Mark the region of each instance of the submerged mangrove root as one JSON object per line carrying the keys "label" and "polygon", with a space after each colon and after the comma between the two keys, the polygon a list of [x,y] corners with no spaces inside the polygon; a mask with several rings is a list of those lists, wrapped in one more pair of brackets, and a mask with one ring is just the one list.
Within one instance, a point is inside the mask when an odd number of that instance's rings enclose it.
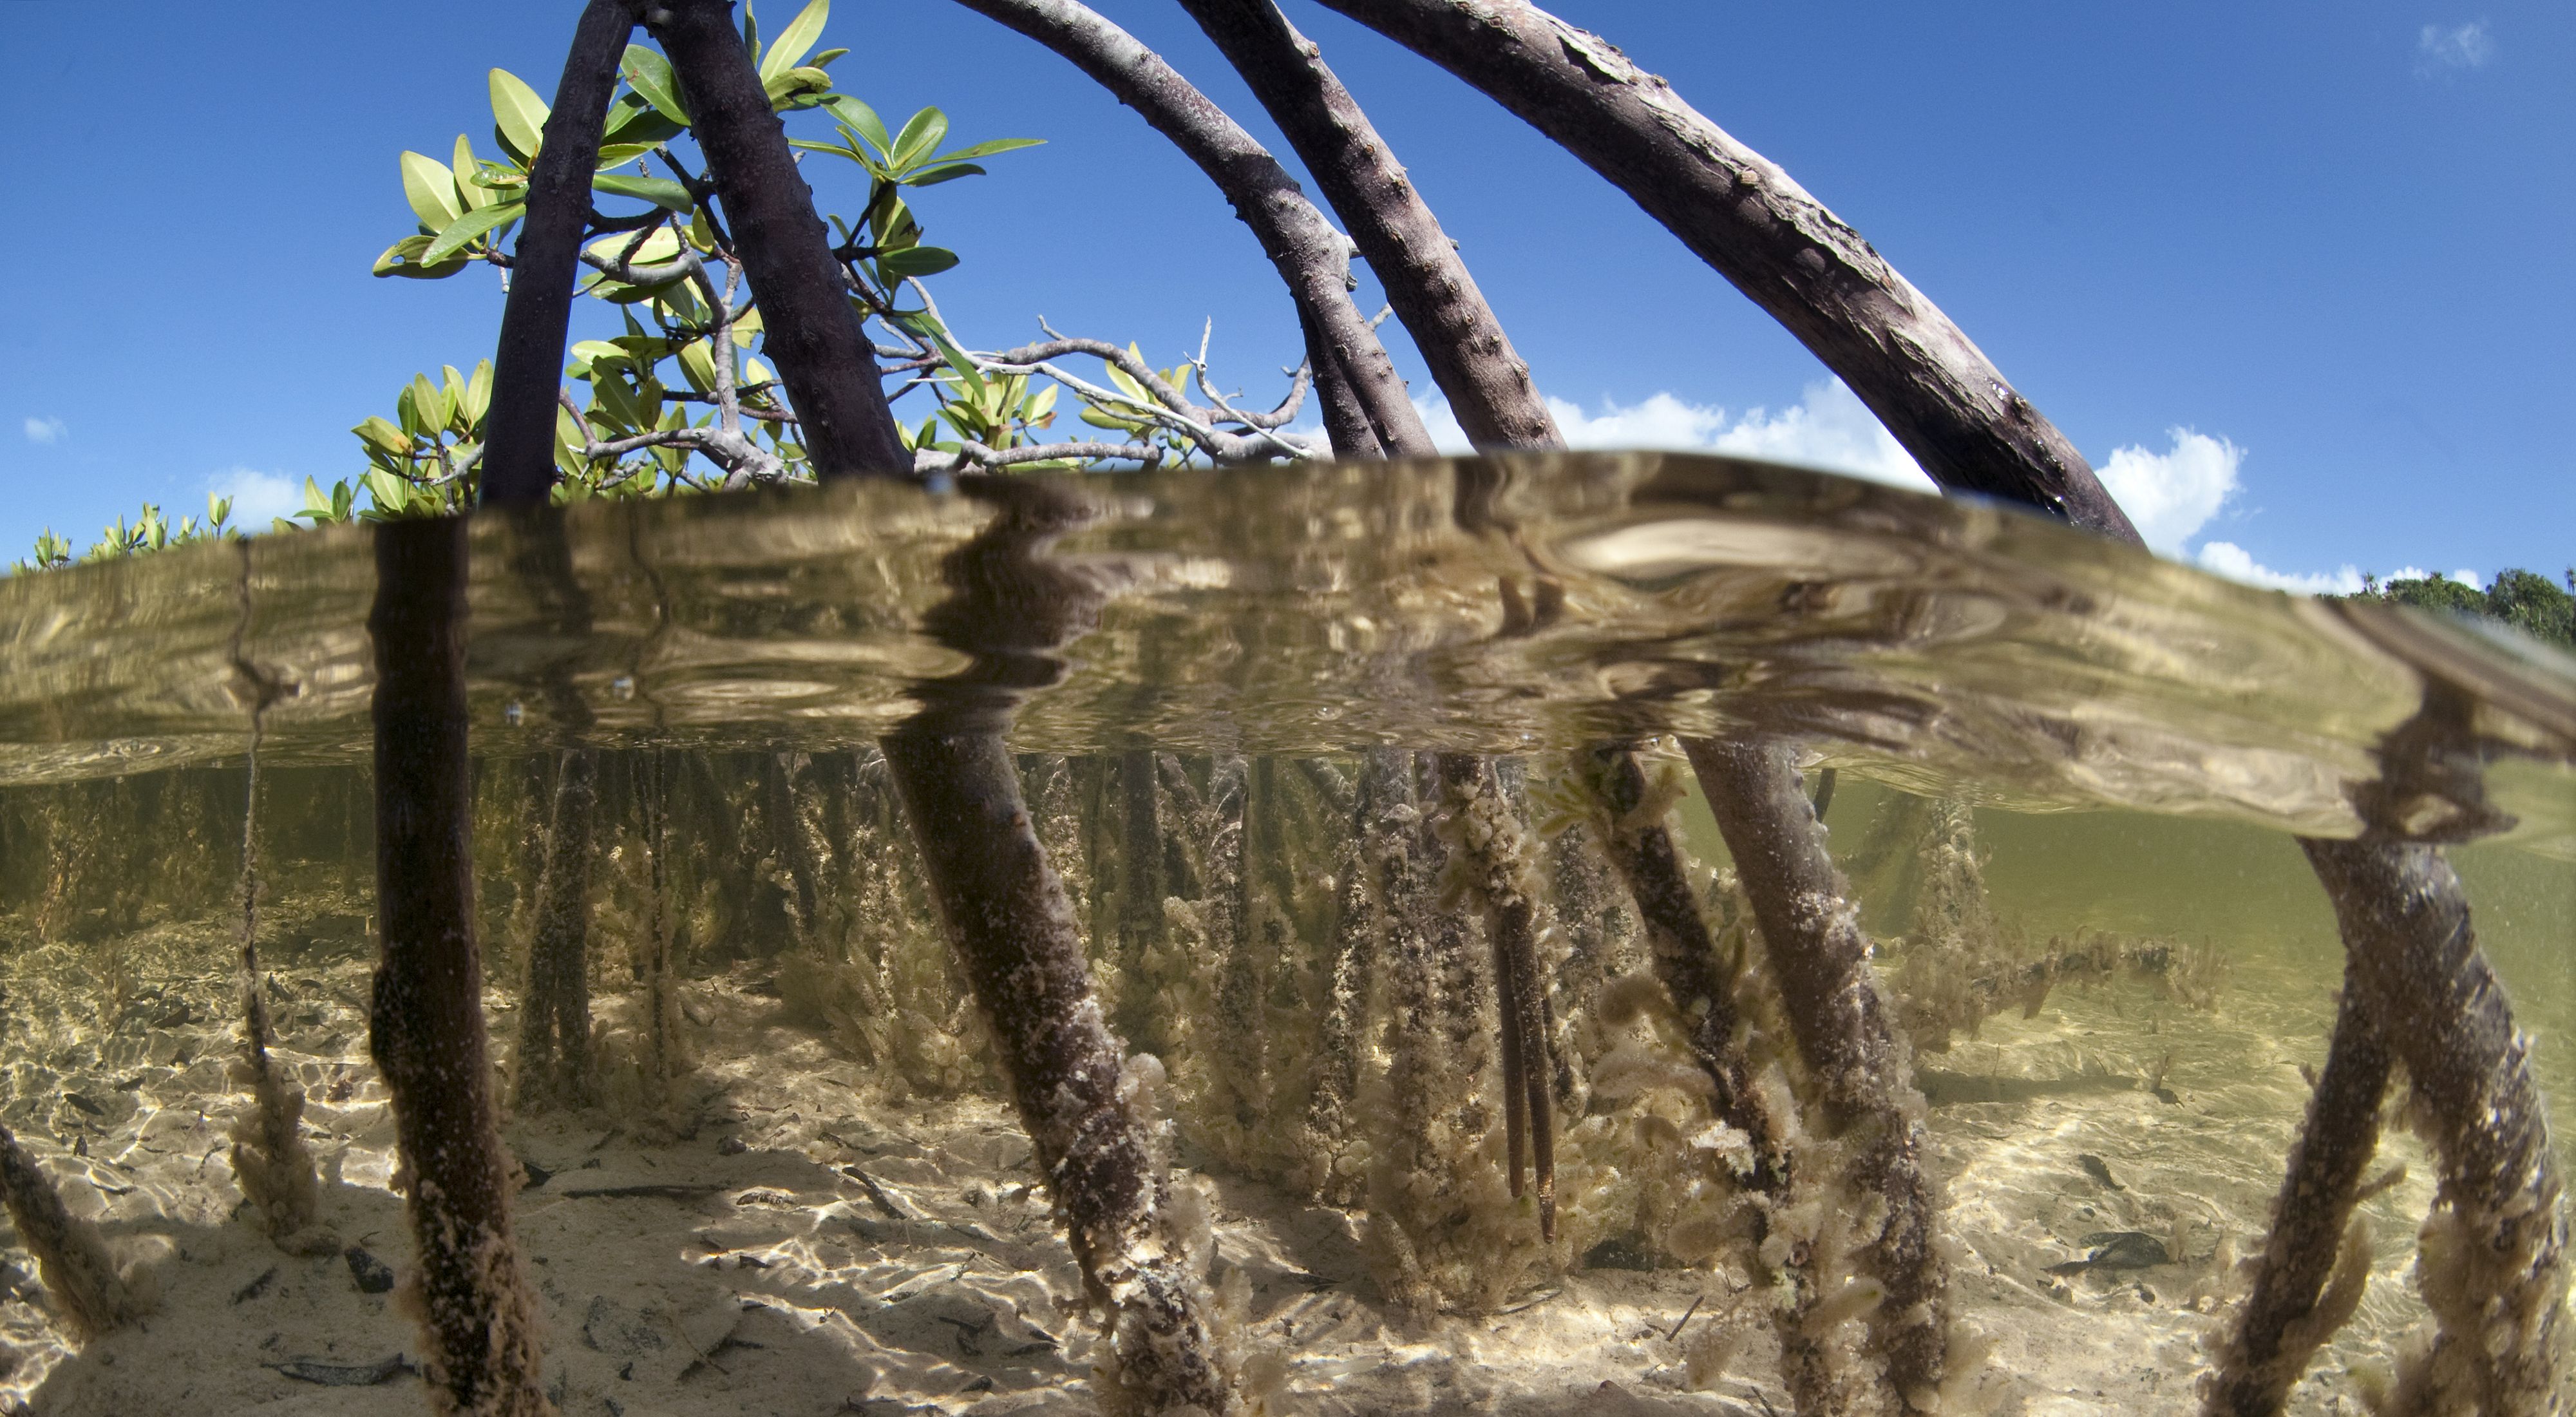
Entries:
{"label": "submerged mangrove root", "polygon": [[2367,839],[2301,842],[2334,907],[2363,1009],[2377,1022],[2391,1054],[2404,1065],[2412,1092],[2408,1115],[2438,1158],[2439,1180],[2433,1210],[2420,1231],[2415,1280],[2436,1321],[2432,1340],[2405,1355],[2382,1412],[2481,1415],[2565,1413],[2571,1402],[2568,1237],[2562,1182],[2548,1136],[2545,1107],[2530,1069],[2528,1041],[2517,1030],[2501,986],[2479,952],[2459,881],[2435,847]]}
{"label": "submerged mangrove root", "polygon": [[644,751],[635,769],[635,793],[641,819],[647,896],[645,935],[640,962],[645,994],[645,1084],[648,1107],[665,1110],[672,1102],[672,1087],[684,1068],[670,898],[669,837],[670,802],[667,751],[658,747]]}
{"label": "submerged mangrove root", "polygon": [[922,850],[928,877],[974,995],[992,1027],[1021,1116],[1070,1228],[1070,1240],[1093,1300],[1108,1317],[1109,1386],[1126,1410],[1155,1415],[1194,1407],[1210,1415],[1235,1411],[1233,1375],[1213,1327],[1214,1299],[1192,1259],[1199,1237],[1182,1233],[1149,1113],[1157,1065],[1144,1057],[1127,1065],[1101,1014],[1069,903],[1034,835],[1011,758],[997,732],[948,733],[914,727],[884,740],[884,751]]}
{"label": "submerged mangrove root", "polygon": [[70,1214],[53,1183],[6,1127],[0,1127],[0,1204],[5,1204],[20,1241],[37,1260],[41,1279],[56,1302],[73,1338],[88,1343],[149,1313],[150,1303],[123,1279],[95,1226]]}
{"label": "submerged mangrove root", "polygon": [[1348,808],[1349,835],[1336,860],[1337,890],[1325,1007],[1317,1045],[1319,1057],[1305,1122],[1305,1184],[1312,1197],[1337,1205],[1354,1205],[1362,1194],[1366,1173],[1349,1151],[1352,1106],[1359,1093],[1364,1036],[1383,920],[1369,877],[1369,865],[1379,847],[1371,836],[1378,831],[1376,795],[1387,790],[1393,769],[1378,764],[1394,757],[1393,750],[1373,749]]}
{"label": "submerged mangrove root", "polygon": [[[1204,1277],[1214,1243],[1200,1208],[1175,1203],[1154,1116],[1163,1067],[1150,1055],[1127,1059],[1104,1017],[1070,899],[1039,841],[1003,733],[1019,691],[1053,682],[1063,671],[1053,649],[1091,623],[1106,587],[1080,571],[1040,561],[1033,552],[1091,515],[1088,505],[1040,483],[970,476],[960,487],[997,507],[993,523],[942,561],[950,595],[927,618],[933,635],[974,657],[968,670],[914,687],[923,709],[880,744],[922,858],[923,874],[1060,1213],[1089,1297],[1106,1322],[1098,1389],[1111,1415],[1220,1417],[1239,1411],[1237,1362],[1219,1330],[1216,1299]],[[1129,756],[1126,783],[1154,796],[1152,755]]]}
{"label": "submerged mangrove root", "polygon": [[2217,1351],[2215,1368],[2204,1381],[2204,1417],[2276,1417],[2315,1351],[2348,1319],[2360,1302],[2369,1269],[2368,1228],[2353,1219],[2362,1175],[2377,1147],[2380,1104],[2391,1074],[2388,1049],[2363,1002],[2363,991],[2349,967],[2324,1069],[2315,1085],[2303,1131],[2291,1154],[2264,1251],[2257,1262],[2250,1291]]}
{"label": "submerged mangrove root", "polygon": [[1686,739],[1684,747],[1732,855],[1755,915],[1791,1031],[1813,1078],[1829,1125],[1853,1147],[1851,1181],[1862,1193],[1844,1203],[1850,1209],[1884,1207],[1884,1217],[1860,1254],[1884,1292],[1867,1317],[1886,1361],[1886,1386],[1901,1407],[1940,1411],[1946,1392],[1975,1375],[1951,1372],[1948,1267],[1934,1233],[1938,1201],[1925,1162],[1924,1103],[1912,1084],[1910,1060],[1895,1032],[1868,961],[1869,948],[1801,781],[1793,750],[1779,744]]}
{"label": "submerged mangrove root", "polygon": [[1556,1212],[1551,1050],[1524,829],[1501,791],[1491,759],[1444,752],[1436,759],[1446,802],[1456,878],[1483,912],[1494,957],[1506,1122],[1509,1188],[1514,1199],[1522,1197],[1524,1149],[1531,1162],[1542,1239],[1555,1240]]}
{"label": "submerged mangrove root", "polygon": [[1606,856],[1628,890],[1643,927],[1655,976],[1688,1028],[1692,1053],[1713,1088],[1713,1107],[1719,1119],[1746,1134],[1752,1155],[1746,1184],[1758,1191],[1778,1190],[1786,1174],[1785,1129],[1789,1119],[1774,1116],[1771,1100],[1756,1084],[1737,987],[1686,877],[1667,819],[1682,789],[1679,778],[1651,782],[1630,746],[1605,743],[1576,751],[1574,765],[1601,818],[1596,824]]}
{"label": "submerged mangrove root", "polygon": [[[233,1128],[232,1164],[238,1186],[260,1213],[271,1240],[283,1245],[312,1228],[318,1212],[319,1189],[315,1163],[302,1135],[303,1090],[283,1076],[271,1056],[272,1032],[256,941],[258,918],[257,830],[260,750],[266,709],[284,694],[284,684],[246,659],[241,641],[250,615],[248,544],[242,542],[241,621],[231,644],[231,662],[251,699],[241,857],[239,952],[244,1010],[243,1049],[236,1080],[251,1088],[254,1106]],[[313,1237],[328,1246],[329,1237]]]}
{"label": "submerged mangrove root", "polygon": [[594,1097],[593,1047],[589,993],[588,925],[591,907],[592,836],[598,796],[596,752],[575,747],[559,754],[544,875],[538,890],[537,923],[530,956],[516,1067],[516,1102],[524,1107],[554,1103],[580,1106]]}
{"label": "submerged mangrove root", "polygon": [[459,1417],[540,1417],[553,1411],[541,1387],[536,1307],[511,1230],[509,1162],[499,1138],[481,1000],[482,970],[474,928],[470,789],[464,661],[466,527],[460,519],[387,522],[376,530],[378,589],[369,620],[376,680],[372,703],[380,956],[373,985],[370,1050],[390,1094],[407,1211],[418,1260],[411,1300],[421,1321],[432,1409]]}

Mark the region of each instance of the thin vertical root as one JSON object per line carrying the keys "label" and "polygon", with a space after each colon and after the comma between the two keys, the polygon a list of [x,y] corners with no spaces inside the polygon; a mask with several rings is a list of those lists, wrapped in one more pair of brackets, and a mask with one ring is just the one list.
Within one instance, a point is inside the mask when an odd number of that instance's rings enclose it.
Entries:
{"label": "thin vertical root", "polygon": [[2228,1332],[2204,1388],[2204,1417],[2275,1417],[2311,1358],[2359,1302],[2367,1264],[2350,1284],[2335,1286],[2339,1253],[2346,1253],[2361,1176],[2377,1148],[2380,1104],[2392,1067],[2386,1045],[2363,1003],[2362,991],[2349,966],[2326,1061],[2312,1095],[2303,1132],[2291,1155],[2250,1291]]}
{"label": "thin vertical root", "polygon": [[1535,901],[1530,885],[1526,833],[1501,791],[1492,761],[1479,756],[1443,753],[1436,759],[1465,890],[1484,913],[1495,963],[1510,1191],[1517,1200],[1523,1193],[1524,1155],[1534,1174],[1542,1237],[1555,1239],[1554,1143],[1548,1036],[1536,950]]}
{"label": "thin vertical root", "polygon": [[244,646],[251,614],[249,542],[240,545],[239,616],[230,646],[230,662],[251,702],[245,757],[246,782],[241,857],[239,954],[244,1006],[243,1054],[238,1078],[252,1089],[254,1106],[234,1127],[231,1159],[238,1185],[260,1213],[271,1240],[282,1244],[313,1226],[318,1210],[319,1190],[315,1164],[300,1129],[305,1094],[279,1072],[271,1056],[272,1032],[256,941],[258,918],[257,828],[259,761],[266,710],[286,693],[282,679],[248,660]]}

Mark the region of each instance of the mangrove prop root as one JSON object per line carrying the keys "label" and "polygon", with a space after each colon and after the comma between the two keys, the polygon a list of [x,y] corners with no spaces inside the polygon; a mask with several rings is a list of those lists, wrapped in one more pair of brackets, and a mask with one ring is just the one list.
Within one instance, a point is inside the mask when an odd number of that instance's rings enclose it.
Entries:
{"label": "mangrove prop root", "polygon": [[461,519],[388,522],[376,528],[377,592],[369,620],[376,678],[372,702],[380,956],[373,984],[370,1049],[390,1095],[418,1265],[415,1278],[433,1411],[462,1417],[536,1417],[553,1412],[541,1389],[536,1309],[512,1234],[508,1164],[498,1132],[481,1001],[482,970],[474,931],[470,785],[464,669],[466,529]]}
{"label": "mangrove prop root", "polygon": [[[2349,1315],[2349,1308],[2325,1302],[2356,1204],[2360,1179],[2377,1147],[2380,1105],[2391,1072],[2387,1046],[2363,1001],[2363,992],[2349,967],[2325,1065],[2314,1088],[2303,1133],[2291,1153],[2266,1242],[2247,1298],[2237,1314],[2204,1389],[2204,1417],[2276,1417],[2314,1352]],[[2357,1283],[2349,1289],[2351,1302],[2361,1297]]]}
{"label": "mangrove prop root", "polygon": [[1750,1184],[1761,1190],[1778,1190],[1785,1178],[1782,1119],[1772,1118],[1763,1094],[1754,1084],[1732,981],[1721,975],[1719,952],[1684,872],[1666,820],[1671,804],[1654,791],[1631,748],[1607,744],[1579,750],[1578,765],[1606,820],[1601,823],[1602,849],[1628,890],[1644,929],[1654,972],[1689,1028],[1692,1053],[1714,1086],[1716,1116],[1747,1134],[1756,1155]]}
{"label": "mangrove prop root", "polygon": [[563,751],[557,767],[546,866],[538,894],[538,919],[530,959],[518,1061],[516,1098],[522,1107],[554,1102],[579,1105],[593,1096],[593,1054],[590,1017],[588,927],[591,901],[592,837],[598,797],[596,752],[585,747]]}
{"label": "mangrove prop root", "polygon": [[148,1306],[123,1282],[96,1227],[70,1214],[53,1183],[6,1127],[0,1127],[0,1203],[4,1203],[20,1240],[37,1260],[41,1279],[55,1299],[73,1336],[86,1344],[144,1315]]}
{"label": "mangrove prop root", "polygon": [[1468,893],[1483,911],[1495,961],[1508,1142],[1510,1193],[1521,1196],[1524,1143],[1531,1159],[1542,1238],[1555,1239],[1554,1137],[1549,1039],[1536,943],[1535,905],[1530,885],[1525,832],[1502,792],[1490,759],[1446,752],[1436,759]]}
{"label": "mangrove prop root", "polygon": [[284,684],[245,658],[243,643],[251,614],[249,543],[241,543],[240,616],[230,648],[231,664],[251,699],[247,744],[241,858],[239,951],[244,1008],[242,1078],[253,1090],[254,1108],[236,1124],[231,1159],[238,1184],[261,1215],[271,1239],[282,1242],[312,1226],[318,1211],[319,1188],[315,1165],[300,1128],[305,1094],[281,1074],[270,1054],[272,1035],[256,941],[258,918],[257,834],[260,750],[266,709],[284,694]]}
{"label": "mangrove prop root", "polygon": [[2358,993],[2413,1088],[2411,1114],[2438,1158],[2440,1184],[2419,1239],[2417,1282],[2437,1322],[2432,1347],[2403,1363],[2390,1412],[2509,1414],[2565,1412],[2570,1399],[2567,1240],[2562,1182],[2548,1137],[2545,1108],[2503,990],[2477,948],[2465,898],[2450,866],[2433,847],[2365,839],[2356,842],[2303,839],[2302,846],[2334,906]]}
{"label": "mangrove prop root", "polygon": [[923,854],[924,866],[965,975],[992,1029],[1024,1124],[1070,1228],[1070,1241],[1093,1299],[1107,1315],[1114,1381],[1137,1410],[1156,1414],[1193,1405],[1211,1415],[1237,1410],[1211,1324],[1212,1296],[1193,1268],[1170,1207],[1168,1184],[1139,1089],[1123,1086],[1122,1050],[1103,1020],[1070,905],[1034,834],[1011,759],[998,733],[912,728],[888,737],[882,746]]}
{"label": "mangrove prop root", "polygon": [[[1120,890],[1118,900],[1119,967],[1124,978],[1138,982],[1148,977],[1149,959],[1165,938],[1165,856],[1160,817],[1159,771],[1155,753],[1147,750],[1122,753],[1116,767],[1122,836],[1118,865]],[[1121,995],[1120,1031],[1142,1051],[1160,1053],[1166,1046],[1151,989],[1132,986]]]}
{"label": "mangrove prop root", "polygon": [[[1375,793],[1385,790],[1386,773],[1365,770],[1360,785],[1341,803],[1327,794],[1328,810],[1351,817],[1351,831],[1336,861],[1338,889],[1334,916],[1326,1011],[1319,1030],[1319,1062],[1306,1120],[1309,1191],[1315,1198],[1339,1205],[1358,1200],[1364,1177],[1339,1165],[1351,1127],[1350,1109],[1359,1089],[1362,1047],[1382,917],[1367,875],[1375,817]],[[1372,760],[1391,752],[1373,749]]]}
{"label": "mangrove prop root", "polygon": [[1686,751],[1734,860],[1760,930],[1792,1033],[1815,1080],[1831,1123],[1860,1141],[1854,1180],[1884,1200],[1888,1218],[1867,1254],[1886,1295],[1869,1319],[1886,1353],[1888,1383],[1897,1399],[1918,1409],[1936,1406],[1948,1375],[1948,1269],[1935,1238],[1936,1196],[1924,1163],[1923,1106],[1868,962],[1868,946],[1804,789],[1792,750],[1780,744],[1685,739]]}

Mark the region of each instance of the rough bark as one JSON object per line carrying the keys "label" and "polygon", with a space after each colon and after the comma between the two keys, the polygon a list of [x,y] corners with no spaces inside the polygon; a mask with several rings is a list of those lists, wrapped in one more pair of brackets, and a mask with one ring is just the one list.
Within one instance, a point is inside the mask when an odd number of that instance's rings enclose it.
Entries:
{"label": "rough bark", "polygon": [[[2390,1056],[2350,966],[2324,1068],[2315,1085],[2304,1126],[2273,1208],[2271,1228],[2250,1288],[2204,1389],[2204,1417],[2276,1417],[2311,1357],[2358,1303],[2368,1264],[2338,1266],[2339,1257],[2354,1253],[2348,1240],[2362,1175],[2377,1147],[2380,1104],[2390,1076]],[[2357,1252],[2367,1257],[2366,1239]]]}
{"label": "rough bark", "polygon": [[54,1298],[73,1337],[86,1344],[145,1315],[147,1307],[125,1283],[95,1226],[70,1214],[51,1180],[6,1127],[0,1127],[0,1196],[20,1240],[37,1262],[40,1277]]}
{"label": "rough bark", "polygon": [[1063,671],[1052,649],[1090,623],[1100,592],[1074,575],[1037,562],[1032,551],[1084,515],[1069,499],[1042,484],[970,477],[966,489],[998,503],[995,524],[943,565],[953,595],[927,618],[933,636],[976,657],[969,670],[913,690],[924,707],[881,745],[922,854],[925,875],[968,985],[987,1020],[1016,1104],[1061,1212],[1090,1296],[1106,1319],[1107,1374],[1128,1409],[1157,1414],[1191,1409],[1216,1417],[1238,1410],[1232,1370],[1212,1325],[1213,1301],[1171,1205],[1167,1173],[1155,1142],[1153,1063],[1130,1064],[1102,1014],[1069,898],[1039,842],[1003,734],[1017,691],[1050,682]]}
{"label": "rough bark", "polygon": [[1480,450],[1560,446],[1561,438],[1531,378],[1450,240],[1353,97],[1321,59],[1319,48],[1296,31],[1271,0],[1181,0],[1270,112],[1345,224],[1470,439]]}
{"label": "rough bark", "polygon": [[1854,391],[1937,483],[2029,506],[2134,544],[2137,532],[2073,445],[2019,393],[1958,327],[1851,228],[1769,161],[1742,145],[1608,43],[1521,0],[1324,0],[1325,5],[1386,34],[1484,92],[1598,171],[1785,327]]}
{"label": "rough bark", "polygon": [[591,212],[591,183],[624,48],[636,22],[628,0],[590,0],[578,22],[528,185],[526,213],[514,249],[511,282],[497,347],[478,497],[486,506],[540,505],[548,500],[555,478],[554,454],[560,382],[582,238]]}
{"label": "rough bark", "polygon": [[536,1310],[512,1235],[507,1157],[499,1140],[481,1001],[482,973],[474,930],[470,792],[464,672],[466,529],[461,519],[386,522],[376,529],[378,589],[369,620],[376,678],[372,702],[380,956],[373,987],[370,1048],[390,1095],[417,1259],[416,1282],[433,1410],[472,1417],[533,1417],[553,1411],[541,1389]]}
{"label": "rough bark", "polygon": [[1887,1358],[1887,1382],[1896,1399],[1920,1409],[1934,1407],[1948,1374],[1948,1269],[1936,1242],[1937,1198],[1924,1162],[1929,1149],[1909,1066],[1868,963],[1869,947],[1806,796],[1792,750],[1776,744],[1689,740],[1685,750],[1732,855],[1760,930],[1791,1032],[1815,1081],[1830,1124],[1859,1143],[1853,1181],[1888,1206],[1884,1226],[1868,1246],[1868,1262],[1886,1291],[1870,1318]]}
{"label": "rough bark", "polygon": [[739,33],[733,28],[728,0],[662,0],[645,17],[686,91],[693,127],[764,320],[764,351],[775,366],[795,409],[808,458],[818,477],[872,474],[909,477],[913,465],[884,394],[878,365],[822,220]]}
{"label": "rough bark", "polygon": [[2349,957],[2351,979],[2413,1090],[2412,1118],[2433,1146],[2440,1173],[2434,1208],[2420,1235],[2416,1280],[2438,1324],[2432,1348],[2407,1360],[2386,1411],[2504,1415],[2564,1411],[2571,1400],[2568,1235],[2562,1182],[2548,1136],[2546,1111],[2502,987],[2480,954],[2457,878],[2435,847],[2368,840],[2302,840],[2303,847],[2333,903]]}
{"label": "rough bark", "polygon": [[1075,0],[959,0],[968,7],[1038,41],[1068,59],[1167,137],[1212,180],[1254,234],[1286,285],[1300,316],[1328,433],[1338,457],[1429,456],[1436,452],[1382,343],[1350,300],[1349,246],[1270,153],[1159,56],[1116,25]]}

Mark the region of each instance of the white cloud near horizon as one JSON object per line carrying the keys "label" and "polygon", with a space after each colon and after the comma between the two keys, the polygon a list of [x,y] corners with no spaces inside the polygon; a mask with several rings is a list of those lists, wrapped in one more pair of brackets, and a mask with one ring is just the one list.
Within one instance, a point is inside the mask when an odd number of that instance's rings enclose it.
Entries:
{"label": "white cloud near horizon", "polygon": [[[1938,489],[1841,380],[1829,379],[1807,385],[1801,402],[1774,413],[1759,405],[1730,420],[1723,406],[1695,404],[1667,391],[1626,406],[1605,398],[1595,412],[1555,396],[1545,400],[1569,446],[1576,448],[1722,452],[1792,463],[1927,491]],[[1445,398],[1416,401],[1436,446],[1445,452],[1470,452],[1470,445]]]}
{"label": "white cloud near horizon", "polygon": [[292,515],[303,508],[304,498],[300,482],[288,476],[237,466],[209,476],[208,487],[213,494],[232,498],[231,522],[235,526],[250,532],[266,530],[273,519]]}
{"label": "white cloud near horizon", "polygon": [[2435,77],[2484,67],[2494,58],[2496,46],[2486,20],[2480,20],[2454,26],[2428,24],[2421,28],[2417,48],[2417,71],[2420,77]]}
{"label": "white cloud near horizon", "polygon": [[30,442],[48,446],[60,443],[68,436],[68,427],[61,418],[48,416],[31,416],[23,419],[22,428],[25,436]]}
{"label": "white cloud near horizon", "polygon": [[[1554,396],[1546,401],[1570,447],[1722,452],[1799,464],[1927,491],[1938,489],[1843,382],[1831,378],[1807,386],[1802,401],[1775,414],[1758,405],[1731,419],[1723,406],[1696,404],[1667,390],[1626,406],[1605,398],[1595,412]],[[2238,543],[2217,539],[2193,546],[2239,495],[2246,450],[2226,438],[2177,425],[2167,430],[2169,446],[2161,453],[2140,445],[2115,449],[2097,468],[2104,485],[2131,517],[2151,550],[2239,582],[2307,594],[2351,594],[2363,589],[2364,573],[2351,563],[2326,572],[2284,572],[2265,566]],[[1445,398],[1416,401],[1437,448],[1450,453],[1467,453],[1471,447]],[[2410,565],[2383,579],[2423,578],[2434,574]],[[2482,587],[2480,574],[2463,568],[2448,578]]]}

